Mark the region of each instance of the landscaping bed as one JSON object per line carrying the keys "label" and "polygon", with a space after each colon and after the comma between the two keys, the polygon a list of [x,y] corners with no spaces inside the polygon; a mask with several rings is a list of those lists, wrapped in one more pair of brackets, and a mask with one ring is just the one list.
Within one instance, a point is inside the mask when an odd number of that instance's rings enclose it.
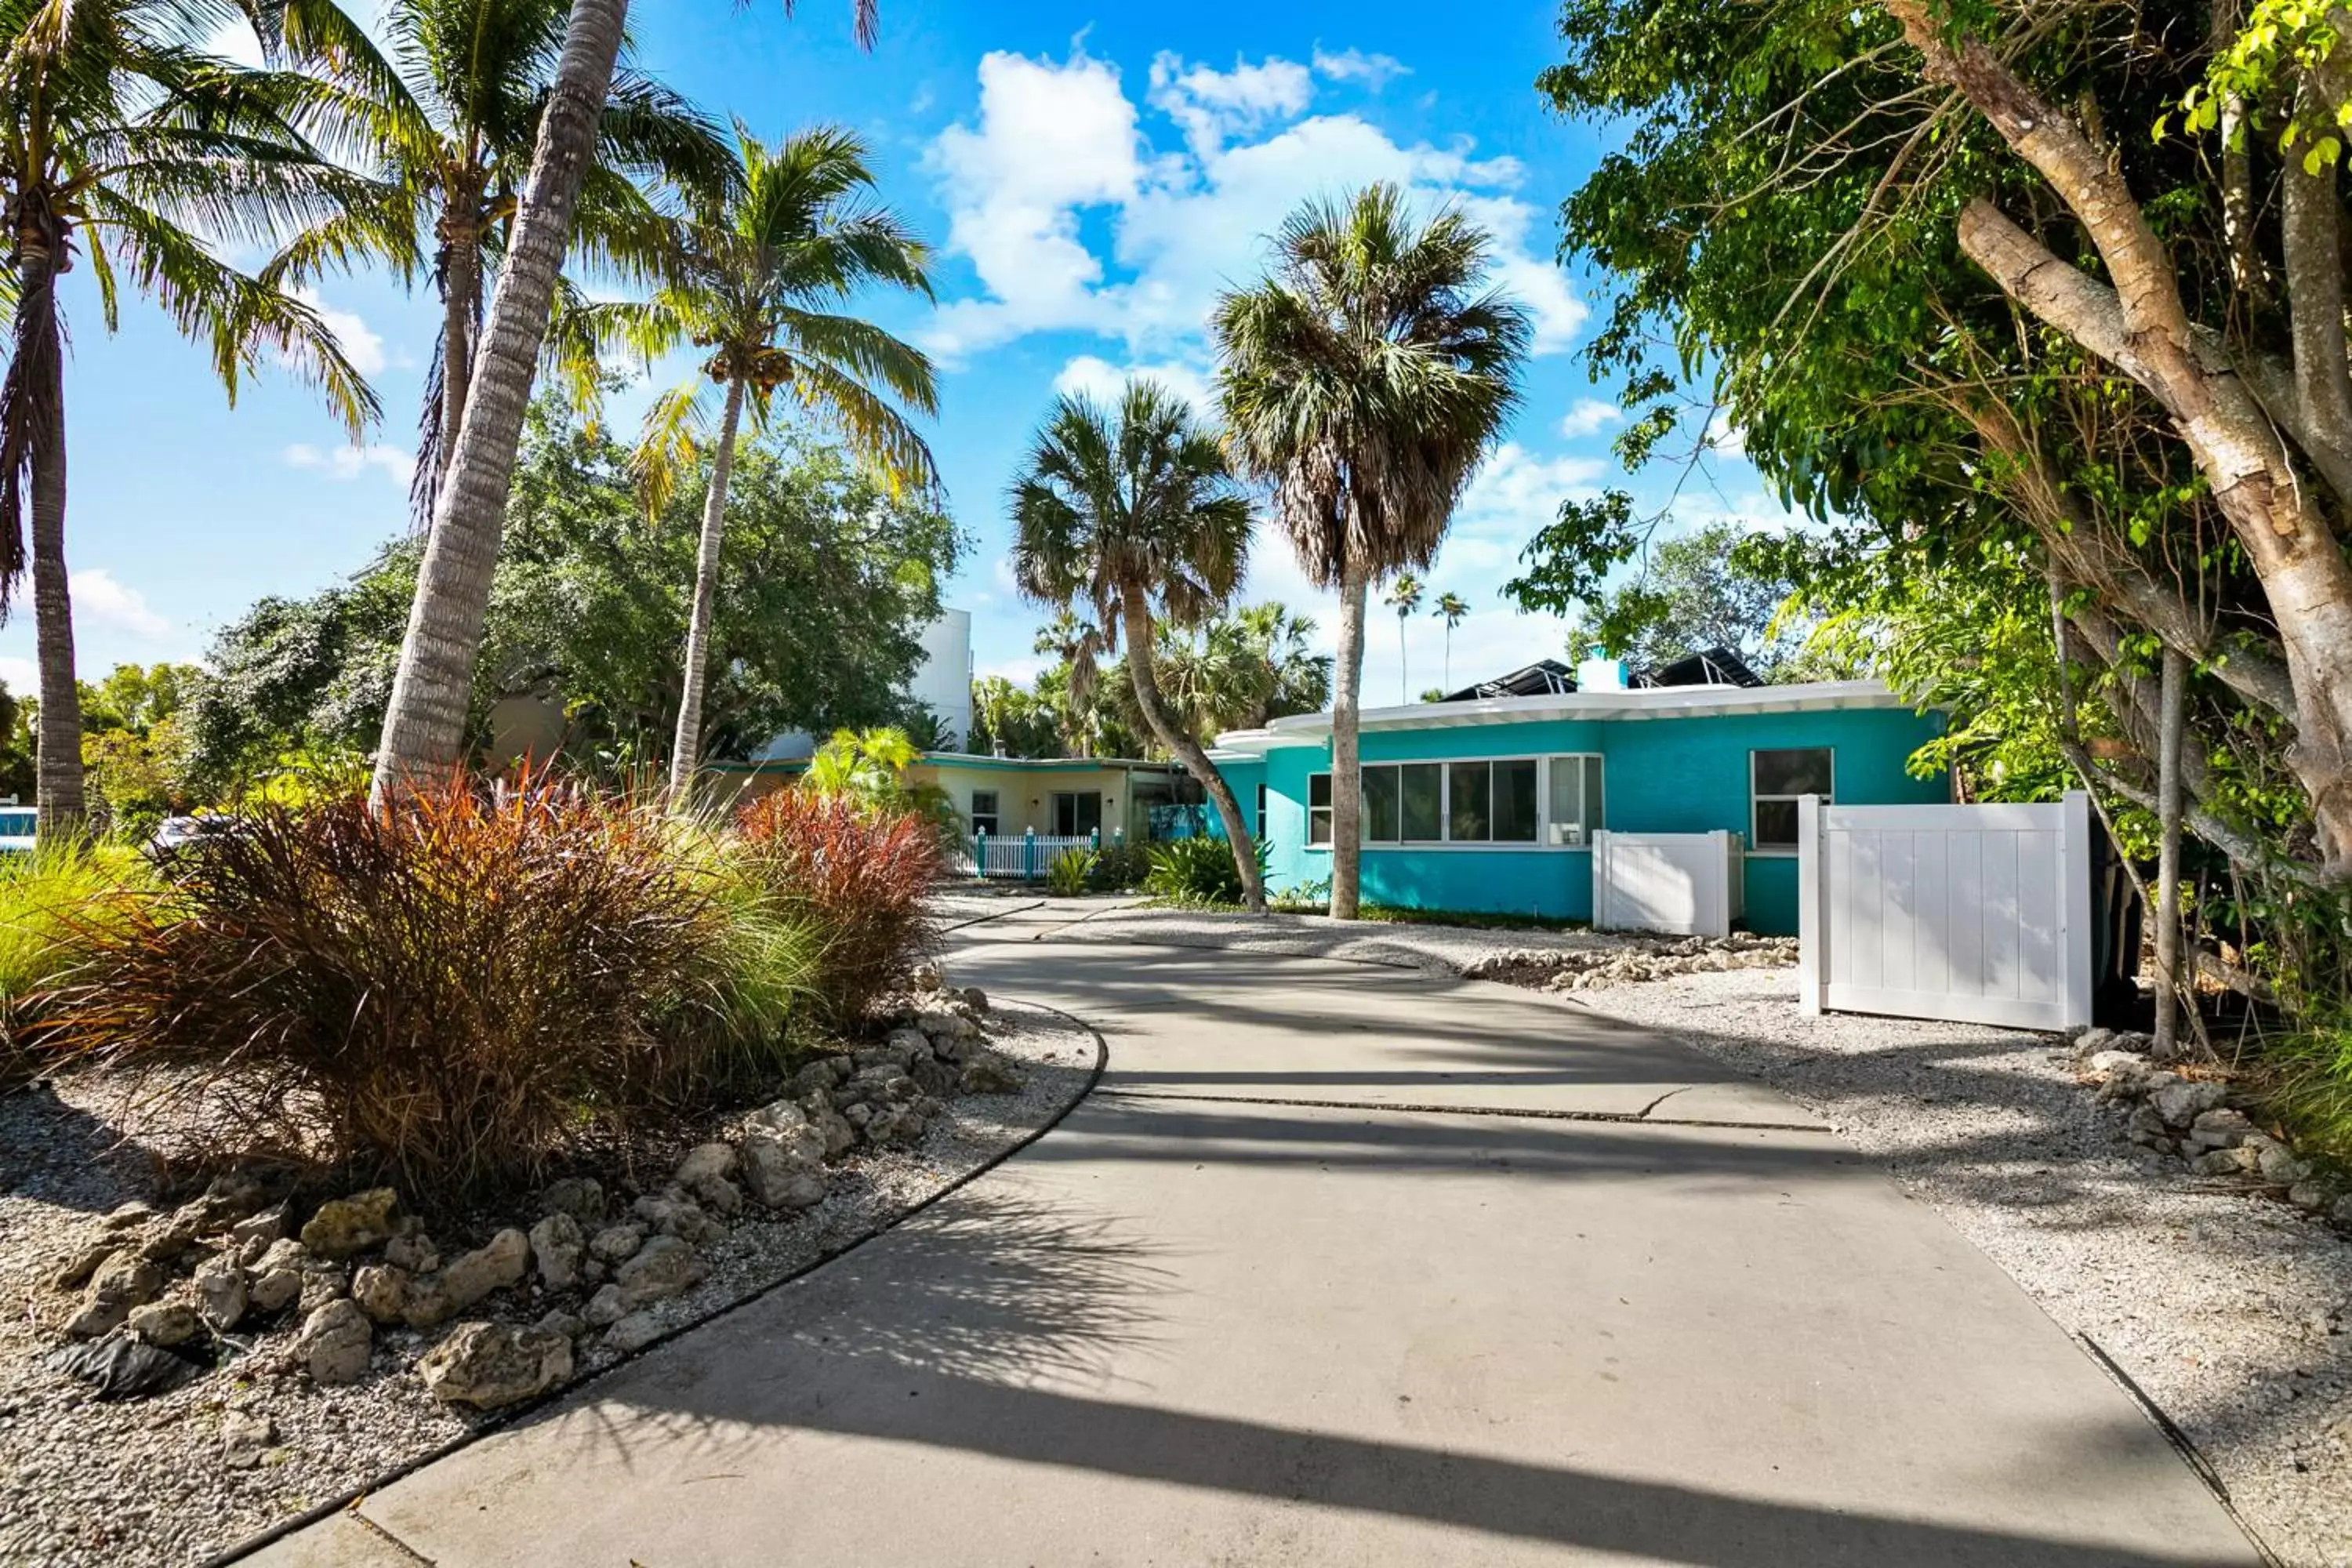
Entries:
{"label": "landscaping bed", "polygon": [[[809,1061],[772,1103],[607,1152],[537,1194],[425,1224],[394,1189],[281,1198],[279,1173],[247,1165],[206,1184],[181,1177],[180,1148],[207,1142],[147,1077],[89,1071],[62,1075],[0,1099],[0,1560],[44,1564],[199,1562],[261,1531],[364,1486],[870,1236],[1034,1134],[1076,1100],[1098,1065],[1095,1037],[1057,1013],[941,992],[917,999],[888,1034]],[[110,1397],[53,1363],[61,1349],[113,1346],[117,1375],[145,1370],[193,1380],[152,1396]]]}

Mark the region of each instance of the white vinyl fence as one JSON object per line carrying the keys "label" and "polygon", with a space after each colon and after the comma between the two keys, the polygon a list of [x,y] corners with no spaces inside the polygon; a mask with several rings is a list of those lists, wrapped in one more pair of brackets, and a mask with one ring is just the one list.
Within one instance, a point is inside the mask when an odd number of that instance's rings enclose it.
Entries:
{"label": "white vinyl fence", "polygon": [[1841,1011],[1974,1022],[2055,1031],[2090,1024],[2093,995],[2092,847],[2088,796],[2075,792],[2056,804],[1840,806],[1809,795],[1800,803],[1801,999],[1807,1012]]}
{"label": "white vinyl fence", "polygon": [[959,868],[964,875],[1002,879],[1043,880],[1055,858],[1071,849],[1085,850],[1099,847],[1099,835],[1070,836],[1044,836],[1029,833],[1022,835],[977,835]]}
{"label": "white vinyl fence", "polygon": [[1723,937],[1744,914],[1744,857],[1741,835],[1725,831],[1692,834],[1631,834],[1601,830],[1592,835],[1593,924],[1599,930],[1641,931]]}

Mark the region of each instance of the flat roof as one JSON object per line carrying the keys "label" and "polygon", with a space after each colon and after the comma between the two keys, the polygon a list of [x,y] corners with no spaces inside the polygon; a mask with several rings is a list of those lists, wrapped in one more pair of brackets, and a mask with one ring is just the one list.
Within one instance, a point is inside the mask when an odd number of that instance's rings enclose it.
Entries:
{"label": "flat roof", "polygon": [[[1363,709],[1359,715],[1360,731],[1412,731],[1559,720],[1622,721],[1682,717],[1860,709],[1908,709],[1913,706],[1876,679],[1745,687],[1694,686],[1507,697]],[[1221,732],[1210,755],[1222,760],[1242,760],[1286,745],[1311,743],[1328,734],[1332,719],[1328,711],[1278,718],[1262,729]]]}

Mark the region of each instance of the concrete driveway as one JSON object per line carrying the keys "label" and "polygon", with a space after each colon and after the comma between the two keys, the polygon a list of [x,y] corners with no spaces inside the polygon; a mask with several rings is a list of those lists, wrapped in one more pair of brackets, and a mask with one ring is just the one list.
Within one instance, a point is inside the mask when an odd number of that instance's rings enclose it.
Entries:
{"label": "concrete driveway", "polygon": [[264,1553],[268,1563],[436,1564],[1262,1564],[2147,1565],[2252,1565],[2257,1554],[2138,1410],[1997,1268],[1795,1107],[1677,1046],[1527,992],[1288,957],[1055,943],[1051,908],[961,932],[954,977],[1074,1011],[1104,1033],[1112,1066],[1097,1093],[1025,1153],[877,1240]]}

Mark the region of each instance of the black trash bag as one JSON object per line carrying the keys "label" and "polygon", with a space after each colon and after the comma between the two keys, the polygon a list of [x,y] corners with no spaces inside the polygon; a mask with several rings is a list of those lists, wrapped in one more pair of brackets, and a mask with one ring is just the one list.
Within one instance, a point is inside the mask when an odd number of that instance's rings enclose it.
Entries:
{"label": "black trash bag", "polygon": [[209,1362],[118,1333],[93,1342],[61,1349],[47,1358],[47,1365],[52,1370],[92,1385],[100,1400],[122,1400],[152,1397],[184,1386],[211,1370]]}

